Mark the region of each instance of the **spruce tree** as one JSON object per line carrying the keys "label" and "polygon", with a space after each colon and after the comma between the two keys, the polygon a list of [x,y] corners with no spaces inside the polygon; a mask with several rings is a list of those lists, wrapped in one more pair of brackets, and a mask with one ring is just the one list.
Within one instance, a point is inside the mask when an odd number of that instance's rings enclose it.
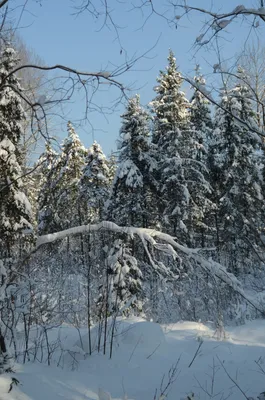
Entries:
{"label": "spruce tree", "polygon": [[138,265],[137,259],[131,254],[131,251],[124,241],[117,238],[111,247],[106,260],[106,264],[108,269],[108,279],[109,301],[109,305],[111,313],[120,311],[126,304],[129,300],[130,304],[129,307],[124,309],[124,314],[129,312],[128,308],[133,308],[137,311],[141,311],[141,305],[140,298],[142,273]]}
{"label": "spruce tree", "polygon": [[163,219],[163,228],[187,242],[191,243],[194,229],[194,225],[197,225],[201,223],[205,206],[205,193],[210,190],[208,183],[204,176],[204,167],[194,158],[195,146],[195,139],[190,123],[188,110],[190,105],[183,91],[181,91],[182,80],[181,75],[177,68],[174,54],[170,51],[168,59],[168,66],[165,71],[161,71],[157,80],[159,84],[155,89],[157,96],[150,104],[154,115],[153,142],[157,147],[158,179],[160,182],[160,208]]}
{"label": "spruce tree", "polygon": [[[257,162],[257,151],[260,145],[247,126],[238,121],[234,116],[247,123],[250,127],[257,128],[256,116],[253,111],[251,95],[248,87],[242,78],[235,87],[223,94],[221,101],[222,109],[217,107],[215,118],[215,128],[210,148],[209,163],[214,191],[214,200],[218,207],[218,213],[216,219],[217,242],[218,248],[229,254],[228,259],[228,265],[234,273],[240,272],[239,264],[253,264],[249,257],[254,254],[252,250],[256,248],[255,232],[259,222],[263,199],[261,188],[260,174]],[[239,69],[239,75],[244,76],[243,71]]]}
{"label": "spruce tree", "polygon": [[203,94],[201,89],[205,87],[206,82],[204,78],[201,74],[199,65],[197,65],[195,70],[196,74],[194,78],[194,82],[199,87],[195,89],[190,101],[190,117],[191,129],[192,129],[195,142],[195,150],[194,154],[196,159],[200,161],[207,162],[207,154],[209,141],[211,137],[213,126],[209,101]]}
{"label": "spruce tree", "polygon": [[56,197],[55,220],[60,230],[79,225],[80,221],[80,215],[78,202],[79,192],[79,182],[82,175],[82,171],[85,164],[86,151],[70,121],[68,123],[67,127],[68,135],[64,140],[62,146],[62,152],[58,161],[58,176],[55,189],[56,193]]}
{"label": "spruce tree", "polygon": [[148,113],[141,107],[139,95],[129,100],[127,108],[122,117],[122,126],[120,131],[120,135],[118,167],[114,179],[111,196],[107,208],[107,218],[121,225],[130,225],[147,227],[151,224],[153,218],[151,208],[151,192],[154,185],[152,173],[154,169],[154,160],[152,156],[152,151],[149,140],[149,118]]}
{"label": "spruce tree", "polygon": [[82,171],[82,175],[80,179],[79,190],[79,197],[81,213],[80,212],[81,223],[91,223],[97,222],[103,219],[103,209],[108,197],[110,186],[110,171],[108,161],[105,156],[100,145],[95,141],[92,146],[88,149],[84,167]]}
{"label": "spruce tree", "polygon": [[22,237],[24,232],[32,230],[31,221],[31,206],[25,194],[22,189],[23,185],[22,169],[21,166],[22,157],[20,149],[20,141],[22,133],[22,123],[26,117],[22,106],[21,99],[18,93],[23,91],[15,74],[7,76],[15,67],[19,61],[14,49],[10,47],[5,47],[1,54],[0,65],[0,80],[3,85],[0,94],[0,249],[1,247],[0,257],[10,257],[15,249],[13,247],[18,239]]}
{"label": "spruce tree", "polygon": [[112,185],[116,172],[117,168],[117,159],[116,155],[112,152],[110,156],[107,161],[108,161],[109,177],[108,175],[110,185]]}
{"label": "spruce tree", "polygon": [[176,60],[172,51],[170,50],[168,58],[168,65],[165,71],[161,71],[157,80],[158,85],[154,89],[157,94],[154,100],[150,104],[152,111],[154,114],[153,143],[157,144],[160,151],[166,149],[167,145],[170,141],[172,136],[177,138],[180,134],[181,129],[184,129],[188,122],[188,111],[189,103],[185,96],[185,93],[181,89],[183,81],[180,73],[177,69]]}
{"label": "spruce tree", "polygon": [[40,235],[48,233],[55,232],[57,228],[55,224],[54,218],[56,203],[56,193],[55,189],[58,178],[59,173],[58,168],[58,162],[59,154],[52,148],[51,143],[47,142],[45,145],[45,151],[40,157],[37,163],[39,167],[37,169],[36,178],[39,179],[39,191],[37,203],[38,234]]}
{"label": "spruce tree", "polygon": [[[0,60],[0,81],[1,85],[0,98],[0,298],[1,306],[0,329],[0,373],[10,371],[10,357],[8,354],[6,343],[6,330],[10,321],[14,316],[14,307],[11,301],[12,289],[7,290],[11,273],[16,276],[13,264],[27,249],[28,237],[32,238],[33,229],[31,223],[31,206],[23,188],[22,155],[20,144],[22,133],[22,124],[25,119],[25,114],[22,105],[21,97],[18,94],[23,92],[18,79],[15,74],[9,74],[19,62],[15,50],[11,47],[6,47],[1,51]],[[2,322],[5,318],[5,324]],[[12,308],[12,316],[10,310]]]}
{"label": "spruce tree", "polygon": [[68,135],[64,140],[62,146],[62,152],[58,155],[51,147],[49,143],[46,147],[46,151],[39,160],[39,164],[42,165],[41,172],[43,181],[41,186],[39,198],[39,211],[38,215],[39,227],[39,234],[50,233],[65,229],[78,225],[80,221],[78,201],[79,189],[79,183],[85,162],[86,151],[72,125],[71,122],[68,122]]}

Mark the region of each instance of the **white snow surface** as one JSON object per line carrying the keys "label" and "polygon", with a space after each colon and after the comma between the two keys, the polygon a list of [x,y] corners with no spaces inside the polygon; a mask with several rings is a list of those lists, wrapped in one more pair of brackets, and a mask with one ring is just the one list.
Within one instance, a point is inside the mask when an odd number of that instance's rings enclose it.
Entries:
{"label": "white snow surface", "polygon": [[[226,339],[221,341],[217,339],[211,323],[207,325],[193,322],[184,322],[163,326],[137,318],[131,318],[126,320],[118,320],[112,360],[95,350],[91,356],[86,355],[80,347],[79,335],[76,329],[65,325],[50,331],[50,338],[56,339],[59,334],[64,347],[76,353],[80,351],[78,362],[72,371],[72,357],[65,357],[64,366],[56,367],[59,357],[49,366],[37,362],[23,365],[15,364],[15,373],[0,375],[0,400],[89,400],[118,399],[153,400],[156,388],[159,396],[161,382],[164,375],[164,386],[168,381],[168,370],[179,359],[177,378],[171,387],[167,399],[172,400],[186,399],[188,394],[195,393],[194,399],[211,399],[205,392],[212,393],[212,398],[219,400],[227,398],[231,400],[241,400],[245,398],[257,399],[260,393],[265,392],[265,380],[262,372],[265,368],[265,320],[256,320],[241,326],[229,328],[226,332]],[[8,393],[12,376],[21,382]],[[201,341],[203,341],[197,356],[190,367],[189,366]],[[81,329],[82,342],[86,341],[85,329]],[[237,384],[233,383],[226,373],[224,368]],[[244,398],[237,385],[245,392]],[[97,327],[91,331],[94,336]],[[212,380],[213,368],[215,375]]]}

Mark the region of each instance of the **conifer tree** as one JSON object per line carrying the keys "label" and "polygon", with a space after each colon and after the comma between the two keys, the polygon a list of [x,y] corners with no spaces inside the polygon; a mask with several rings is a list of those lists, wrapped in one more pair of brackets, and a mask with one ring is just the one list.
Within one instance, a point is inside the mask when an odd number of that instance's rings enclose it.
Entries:
{"label": "conifer tree", "polygon": [[[22,127],[22,123],[25,119],[25,114],[22,105],[21,98],[18,94],[22,92],[18,79],[15,74],[9,74],[19,62],[15,50],[11,47],[6,47],[1,51],[0,58],[0,80],[1,84],[0,99],[0,298],[1,306],[0,329],[0,373],[10,371],[10,356],[7,350],[5,334],[9,319],[14,317],[14,311],[11,318],[10,310],[7,305],[12,304],[9,296],[12,295],[12,289],[7,290],[9,283],[11,271],[14,273],[13,264],[23,253],[27,249],[28,237],[32,238],[33,229],[31,223],[32,215],[30,203],[23,189],[22,154],[20,146],[21,137],[23,132]],[[3,321],[5,318],[5,326]]]}
{"label": "conifer tree", "polygon": [[[209,102],[206,98],[202,93],[203,92],[196,87],[190,101],[190,118],[191,128],[193,132],[193,136],[195,141],[195,148],[196,150],[194,154],[196,159],[200,161],[207,162],[207,153],[209,141],[212,133],[213,125],[211,117],[211,113],[209,105]],[[204,78],[201,74],[199,65],[197,65],[195,70],[196,74],[194,78],[194,82],[198,85],[200,89],[204,87],[206,83]]]}
{"label": "conifer tree", "polygon": [[59,154],[52,148],[51,143],[47,142],[45,146],[45,151],[40,157],[37,163],[39,166],[37,170],[36,178],[39,179],[39,191],[37,203],[38,234],[40,235],[57,231],[55,223],[54,218],[56,203],[56,193],[55,189],[59,174],[58,169],[58,162]]}
{"label": "conifer tree", "polygon": [[103,219],[103,209],[108,197],[110,186],[110,173],[108,161],[105,156],[100,145],[95,140],[93,145],[88,149],[84,167],[82,171],[82,175],[80,179],[79,190],[79,194],[81,213],[81,223],[88,223],[97,222]]}
{"label": "conifer tree", "polygon": [[39,233],[41,234],[54,232],[74,226],[78,225],[80,221],[79,214],[78,200],[79,190],[79,183],[85,162],[85,157],[86,151],[72,125],[71,122],[68,122],[68,135],[63,141],[61,154],[59,156],[51,147],[49,143],[46,147],[46,151],[41,157],[39,162],[42,166],[42,183],[39,198],[39,212],[38,216],[39,224]]}
{"label": "conifer tree", "polygon": [[116,173],[117,167],[117,158],[115,154],[113,153],[112,153],[109,158],[108,160],[109,178],[109,182],[111,186],[112,184]]}
{"label": "conifer tree", "polygon": [[22,91],[18,80],[15,74],[7,76],[15,67],[19,61],[14,49],[10,47],[5,47],[1,54],[0,63],[0,79],[3,86],[0,93],[0,249],[0,257],[10,257],[14,249],[13,247],[19,237],[22,237],[24,232],[32,229],[31,222],[31,206],[25,194],[22,189],[23,186],[21,162],[22,158],[19,145],[22,133],[22,121],[26,118],[22,106],[21,99],[17,93]]}
{"label": "conifer tree", "polygon": [[185,92],[181,91],[181,87],[183,80],[180,73],[177,69],[176,60],[172,51],[170,50],[168,58],[168,65],[165,71],[160,71],[160,74],[157,80],[158,85],[154,89],[157,94],[155,98],[150,104],[152,111],[154,114],[153,143],[157,144],[160,151],[165,149],[173,136],[177,138],[180,134],[181,129],[184,129],[188,122],[188,111],[189,103],[185,96]]}
{"label": "conifer tree", "polygon": [[67,123],[68,136],[64,140],[62,146],[62,152],[58,161],[58,172],[59,174],[56,183],[56,202],[55,219],[60,230],[79,225],[80,220],[78,200],[79,194],[79,182],[82,175],[82,171],[85,164],[86,151],[70,121]]}
{"label": "conifer tree", "polygon": [[119,148],[120,152],[118,162],[118,166],[114,180],[111,197],[108,204],[107,213],[108,218],[122,225],[130,225],[147,227],[151,224],[150,207],[150,199],[152,187],[154,186],[152,174],[155,167],[149,140],[149,117],[146,111],[140,105],[139,95],[135,97],[129,100],[127,108],[125,112],[122,116],[122,126],[120,132],[120,141]]}
{"label": "conifer tree", "polygon": [[263,199],[261,188],[260,176],[257,161],[257,151],[259,147],[256,137],[252,135],[248,128],[233,117],[235,116],[249,125],[257,129],[257,121],[252,106],[251,94],[248,87],[243,81],[244,71],[238,70],[242,78],[235,87],[223,94],[221,101],[222,108],[216,109],[215,128],[210,149],[209,163],[214,191],[215,202],[218,206],[218,212],[216,224],[218,248],[224,247],[230,254],[228,263],[233,272],[238,272],[238,265],[245,262],[249,264],[250,247],[255,248],[255,230],[259,223],[261,206]]}
{"label": "conifer tree", "polygon": [[[141,290],[141,283],[142,273],[138,265],[137,259],[132,255],[130,249],[123,240],[117,239],[112,245],[107,257],[106,263],[108,268],[109,294],[109,311],[114,312],[118,312],[121,308],[125,306],[128,301],[130,302],[130,307],[134,307],[137,311],[141,311],[141,303],[139,298]],[[128,312],[127,308],[124,312]]]}
{"label": "conifer tree", "polygon": [[194,224],[198,225],[202,220],[205,204],[205,193],[210,190],[208,183],[205,179],[201,164],[194,158],[195,146],[195,142],[190,125],[188,110],[190,105],[184,94],[181,90],[182,80],[180,72],[177,69],[175,55],[170,51],[168,59],[168,66],[165,72],[161,71],[157,80],[159,84],[155,89],[157,96],[150,104],[154,115],[153,141],[157,146],[158,174],[158,179],[160,182],[160,207],[163,218],[163,225],[165,229],[182,239],[190,241],[193,234]]}

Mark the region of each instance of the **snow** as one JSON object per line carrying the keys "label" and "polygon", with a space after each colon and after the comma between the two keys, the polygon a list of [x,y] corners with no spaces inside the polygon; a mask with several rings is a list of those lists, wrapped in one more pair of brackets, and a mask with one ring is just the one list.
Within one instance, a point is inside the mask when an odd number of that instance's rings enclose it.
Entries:
{"label": "snow", "polygon": [[137,347],[142,353],[154,350],[156,348],[165,342],[165,336],[163,331],[159,324],[143,321],[141,321],[131,325],[127,330],[126,330],[122,336],[122,343],[133,346],[137,343]]}
{"label": "snow", "polygon": [[[264,382],[265,342],[265,320],[252,321],[243,326],[231,327],[226,331],[226,340],[220,341],[215,336],[215,331],[210,322],[206,325],[194,322],[179,322],[175,324],[161,326],[136,317],[125,320],[119,320],[119,333],[115,339],[115,347],[112,359],[100,353],[94,352],[91,356],[81,357],[73,369],[73,365],[64,365],[64,368],[56,367],[56,362],[50,367],[37,362],[23,365],[15,364],[15,373],[0,375],[0,386],[1,400],[90,400],[131,399],[140,400],[153,399],[156,389],[159,397],[162,388],[167,385],[170,368],[178,363],[176,379],[167,393],[168,400],[186,399],[189,394],[194,393],[194,398],[203,400],[208,398],[238,400],[249,398],[257,399],[264,390]],[[66,326],[61,331],[65,330],[64,345],[77,349],[76,341],[78,336],[77,330]],[[19,383],[8,393],[12,377],[18,379]],[[52,335],[56,338],[59,329],[53,329]],[[244,398],[237,386],[246,394]],[[199,350],[195,359],[193,355]],[[237,383],[232,382],[229,376]]]}
{"label": "snow", "polygon": [[238,7],[237,5],[233,11],[233,13],[239,13],[245,10],[245,6],[243,5],[238,5]]}
{"label": "snow", "polygon": [[41,105],[42,107],[45,103],[46,99],[46,95],[41,95],[38,100],[37,103]]}
{"label": "snow", "polygon": [[27,197],[24,192],[18,191],[14,194],[14,198],[17,203],[18,207],[21,204],[24,208],[26,213],[29,215],[30,215],[32,211],[31,206]]}
{"label": "snow", "polygon": [[196,38],[196,42],[199,42],[197,43],[201,42],[201,41],[204,36],[204,34],[201,34]]}
{"label": "snow", "polygon": [[221,29],[223,29],[231,23],[231,20],[223,19],[225,20],[222,20],[218,22],[217,23],[218,27]]}

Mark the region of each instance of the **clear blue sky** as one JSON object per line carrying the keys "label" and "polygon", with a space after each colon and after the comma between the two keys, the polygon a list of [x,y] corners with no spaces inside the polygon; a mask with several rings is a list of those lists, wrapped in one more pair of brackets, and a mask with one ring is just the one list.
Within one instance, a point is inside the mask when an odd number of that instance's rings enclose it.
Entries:
{"label": "clear blue sky", "polygon": [[[29,0],[27,7],[28,11],[24,13],[20,24],[23,28],[18,31],[28,46],[34,49],[47,65],[62,64],[81,70],[94,71],[110,68],[111,63],[118,65],[125,61],[125,54],[120,54],[120,46],[115,37],[115,32],[105,27],[99,31],[101,24],[94,21],[88,13],[84,13],[77,17],[73,15],[73,0],[42,0],[41,4],[33,0]],[[213,51],[209,52],[205,48],[196,54],[192,46],[196,37],[201,33],[201,28],[205,18],[201,15],[192,14],[189,19],[181,20],[178,30],[168,26],[165,20],[153,15],[142,30],[141,27],[144,20],[139,12],[131,11],[131,2],[120,3],[113,0],[108,0],[115,10],[112,15],[120,27],[120,39],[129,56],[139,55],[150,49],[158,42],[153,50],[148,54],[147,58],[141,58],[132,70],[119,78],[126,85],[133,84],[134,89],[131,94],[140,93],[142,104],[147,104],[154,96],[153,90],[159,70],[165,68],[169,47],[174,51],[181,71],[192,76],[194,67],[197,61],[202,65],[202,72],[208,73],[213,70],[209,67],[217,62],[217,56]],[[124,107],[120,106],[116,113],[107,116],[107,121],[100,113],[91,113],[90,120],[95,130],[93,136],[89,124],[76,129],[85,145],[89,146],[94,138],[100,143],[106,153],[116,149],[116,141],[118,137],[120,125],[120,116]],[[225,41],[222,42],[224,58],[229,59],[235,55],[242,47],[250,27],[246,24],[242,26],[237,22],[226,29]],[[77,96],[75,103],[69,106],[67,119],[76,120],[81,117],[84,110],[82,98]],[[119,92],[113,90],[98,94],[96,99],[99,104],[106,105],[116,97]],[[231,10],[238,4],[238,0],[214,0],[213,3],[218,4],[221,10]],[[193,4],[202,7],[208,7],[209,0],[194,1]],[[244,1],[245,6],[255,6],[257,1]],[[258,30],[260,36],[265,36],[265,26]],[[61,137],[66,134],[66,127],[58,128],[62,130]],[[161,4],[162,0],[153,1],[153,3]],[[21,9],[17,9],[17,16]]]}

